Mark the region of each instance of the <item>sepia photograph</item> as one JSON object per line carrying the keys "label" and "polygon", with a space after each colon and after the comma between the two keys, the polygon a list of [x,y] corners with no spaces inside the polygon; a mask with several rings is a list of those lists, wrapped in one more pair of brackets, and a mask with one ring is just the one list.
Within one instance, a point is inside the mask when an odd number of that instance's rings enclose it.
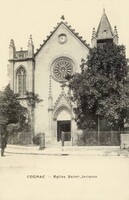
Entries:
{"label": "sepia photograph", "polygon": [[129,0],[23,0],[0,0],[0,23],[1,27],[0,38],[0,148],[0,175],[1,185],[0,200],[118,200],[129,200],[129,191],[128,187],[129,183],[129,27],[128,23],[129,17]]}

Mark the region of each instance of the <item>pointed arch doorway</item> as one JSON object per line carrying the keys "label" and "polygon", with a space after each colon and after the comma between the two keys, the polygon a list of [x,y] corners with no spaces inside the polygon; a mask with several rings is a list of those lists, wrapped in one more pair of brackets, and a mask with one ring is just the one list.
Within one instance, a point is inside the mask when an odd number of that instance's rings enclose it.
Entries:
{"label": "pointed arch doorway", "polygon": [[64,132],[65,132],[65,141],[71,141],[71,120],[64,120],[62,121],[57,121],[57,141],[60,141],[61,139],[61,133]]}
{"label": "pointed arch doorway", "polygon": [[57,119],[57,141],[60,141],[61,139],[62,130],[64,133],[65,131],[65,141],[71,141],[71,117],[70,113],[66,110],[63,110],[58,114]]}

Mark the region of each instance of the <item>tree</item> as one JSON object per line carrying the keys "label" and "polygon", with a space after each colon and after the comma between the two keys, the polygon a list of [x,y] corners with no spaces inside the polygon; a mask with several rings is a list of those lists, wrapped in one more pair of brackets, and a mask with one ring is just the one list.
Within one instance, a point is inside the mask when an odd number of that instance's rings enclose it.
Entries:
{"label": "tree", "polygon": [[19,124],[23,125],[26,119],[26,115],[27,109],[21,105],[17,98],[19,96],[16,94],[14,94],[12,90],[11,90],[9,85],[7,85],[7,87],[3,90],[5,91],[0,91],[0,111],[1,115],[0,116],[0,125],[4,127],[5,127],[9,124],[13,123],[17,124],[15,123],[21,123]]}
{"label": "tree", "polygon": [[91,49],[87,58],[86,63],[83,59],[81,66],[81,73],[75,73],[71,78],[69,82],[69,86],[73,93],[72,98],[72,102],[76,105],[74,109],[75,115],[75,119],[77,123],[78,128],[83,129],[97,129],[98,123],[100,119],[106,119],[109,126],[116,126],[122,130],[124,126],[124,120],[129,120],[129,89],[127,79],[128,67],[127,60],[125,56],[125,48],[123,45],[117,46],[111,43],[105,43],[103,46]]}
{"label": "tree", "polygon": [[0,124],[6,127],[8,124],[15,123],[15,124],[19,122],[22,126],[23,125],[26,119],[26,117],[27,109],[21,105],[17,97],[19,96],[16,94],[11,90],[9,85],[7,85],[7,87],[3,90],[5,91],[0,92],[0,114],[1,112],[0,119]]}
{"label": "tree", "polygon": [[4,150],[6,147],[7,141],[10,134],[15,130],[17,131],[18,130],[22,127],[23,128],[25,123],[26,117],[27,109],[21,105],[17,98],[17,95],[13,93],[12,89],[11,91],[9,84],[5,89],[4,91],[0,91],[0,127],[1,145],[1,156],[4,156]]}
{"label": "tree", "polygon": [[[9,85],[3,90],[5,91],[0,91],[0,111],[1,115],[0,116],[0,130],[1,134],[6,134],[10,135],[14,132],[21,131],[28,132],[26,133],[31,132],[31,138],[32,136],[33,130],[32,125],[33,127],[33,117],[32,117],[34,110],[36,104],[41,102],[42,101],[37,94],[35,94],[31,92],[26,92],[26,97],[22,102],[22,98],[20,98],[19,94],[13,94],[15,93],[11,90]],[[24,105],[23,103],[24,100]]]}
{"label": "tree", "polygon": [[37,104],[43,101],[43,100],[39,98],[39,95],[32,92],[26,92],[26,98],[28,106],[29,106],[34,108],[36,104]]}

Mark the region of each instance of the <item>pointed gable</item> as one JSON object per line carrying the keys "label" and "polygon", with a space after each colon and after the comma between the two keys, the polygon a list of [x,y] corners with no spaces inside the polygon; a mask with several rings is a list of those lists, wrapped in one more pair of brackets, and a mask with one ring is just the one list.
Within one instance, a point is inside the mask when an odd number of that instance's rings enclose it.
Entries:
{"label": "pointed gable", "polygon": [[73,30],[70,24],[69,26],[67,22],[60,21],[62,22],[56,24],[58,25],[55,27],[54,26],[54,30],[50,32],[50,35],[46,37],[48,38],[45,40],[43,40],[43,44],[41,44],[39,50],[38,48],[36,54],[35,52],[35,57],[40,51],[52,37],[57,30],[63,25],[70,33],[74,35],[76,39],[80,41],[87,49],[90,49],[89,44],[86,43],[86,40],[83,40],[82,36],[79,36],[79,33],[74,31],[76,30],[74,28]]}
{"label": "pointed gable", "polygon": [[100,21],[96,35],[96,37],[98,40],[107,39],[112,39],[114,35],[110,24],[106,14],[105,11],[106,10],[104,10]]}
{"label": "pointed gable", "polygon": [[70,100],[66,95],[63,89],[57,100],[55,103],[54,108],[53,114],[53,118],[56,119],[60,112],[61,113],[63,111],[65,111],[69,113],[72,118],[73,116],[71,108],[71,104]]}
{"label": "pointed gable", "polygon": [[54,106],[54,110],[56,110],[63,105],[64,105],[70,109],[70,100],[66,95],[64,91],[63,89],[57,100]]}

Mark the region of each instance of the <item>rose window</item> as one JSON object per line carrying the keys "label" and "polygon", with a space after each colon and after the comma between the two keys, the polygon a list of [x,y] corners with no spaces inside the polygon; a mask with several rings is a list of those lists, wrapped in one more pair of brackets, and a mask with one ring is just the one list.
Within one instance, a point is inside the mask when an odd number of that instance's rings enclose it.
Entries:
{"label": "rose window", "polygon": [[53,63],[52,68],[52,75],[55,80],[61,82],[66,81],[66,77],[69,75],[72,75],[73,73],[73,63],[70,59],[66,58],[61,58],[59,59],[58,59]]}

